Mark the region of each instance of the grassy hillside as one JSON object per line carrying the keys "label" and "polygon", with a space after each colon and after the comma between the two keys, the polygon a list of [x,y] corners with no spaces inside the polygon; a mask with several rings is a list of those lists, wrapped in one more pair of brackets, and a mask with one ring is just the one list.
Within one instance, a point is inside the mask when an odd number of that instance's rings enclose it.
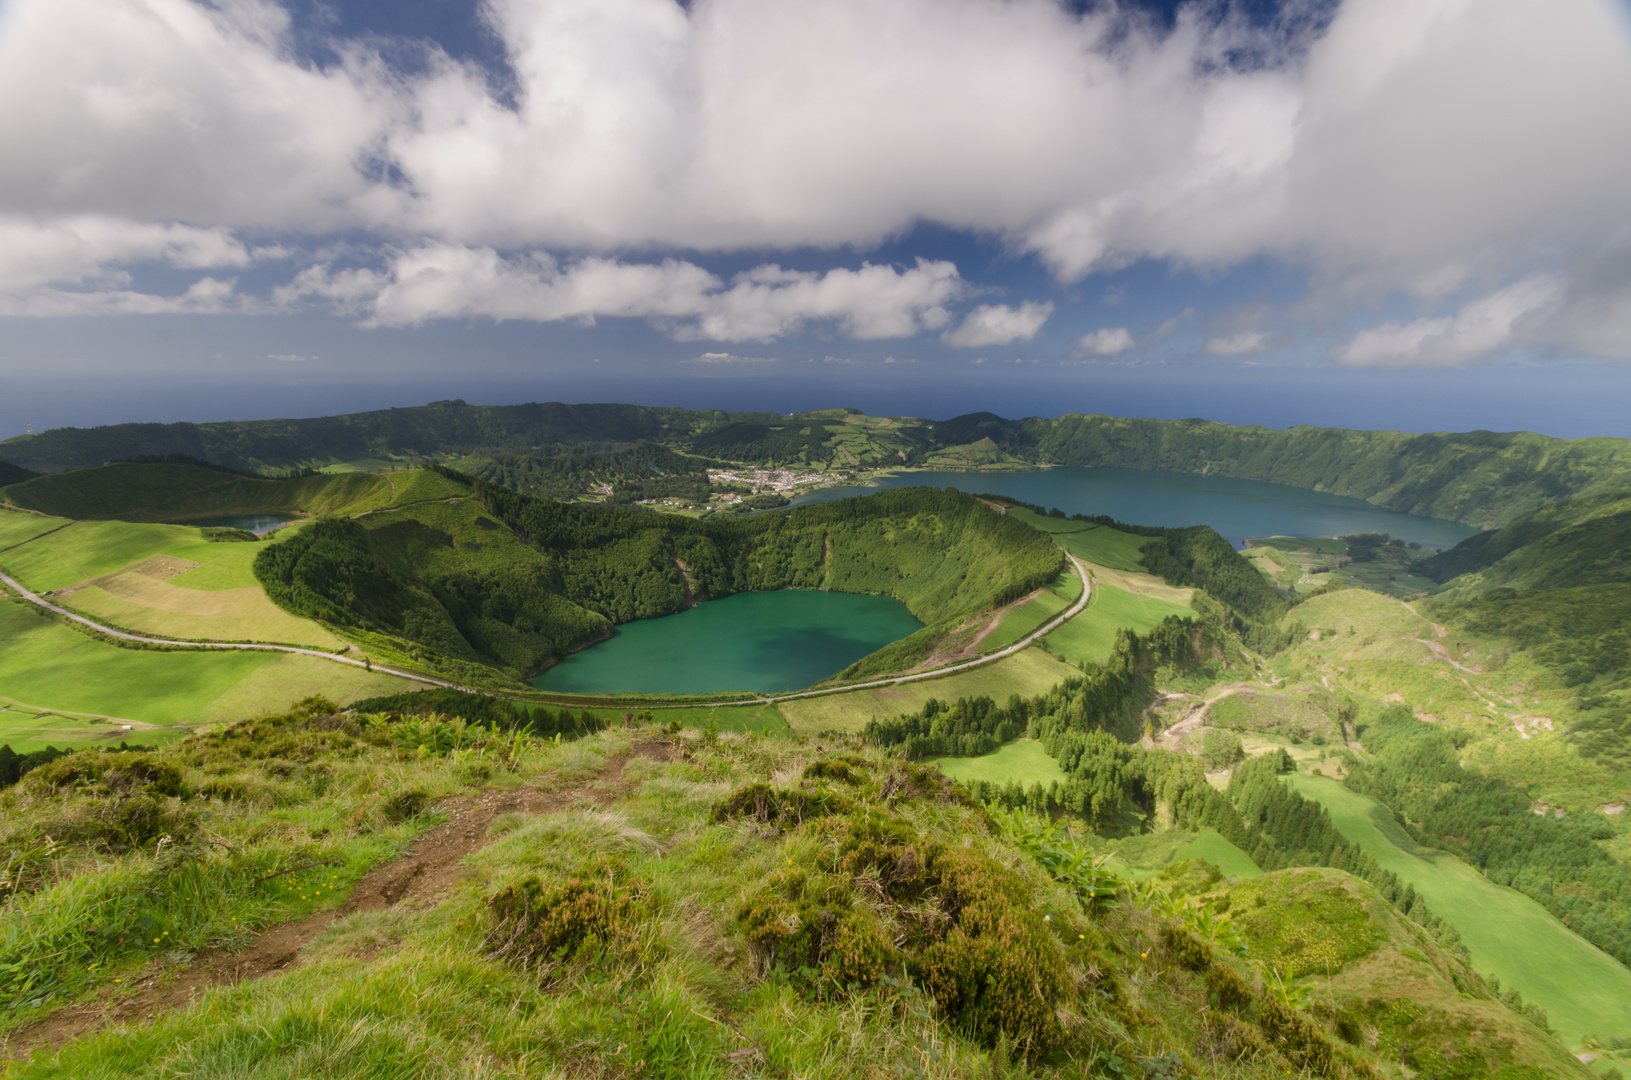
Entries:
{"label": "grassy hillside", "polygon": [[1188,862],[1152,882],[1091,901],[1079,873],[1053,855],[1080,851],[1072,839],[1018,816],[994,820],[932,772],[864,752],[823,753],[789,742],[625,728],[562,744],[386,716],[346,717],[317,702],[148,754],[82,753],[38,768],[1,799],[4,849],[28,852],[0,914],[0,1021],[19,1077],[247,1074],[286,1077],[629,1075],[706,1078],[738,1075],[991,1077],[1020,1076],[1410,1077],[1426,1073],[1509,1080],[1586,1075],[1556,1043],[1496,1002],[1480,981],[1360,882],[1334,871],[1296,871],[1230,884]]}
{"label": "grassy hillside", "polygon": [[1549,1022],[1568,1045],[1578,1045],[1588,1034],[1605,1040],[1630,1027],[1623,1004],[1631,999],[1631,971],[1569,930],[1530,897],[1495,884],[1456,857],[1415,844],[1386,808],[1328,778],[1298,775],[1292,780],[1298,791],[1321,802],[1344,835],[1358,843],[1384,867],[1411,884],[1436,912],[1456,913],[1459,934],[1477,971],[1496,976],[1502,986],[1518,990],[1527,1001],[1545,1001]]}

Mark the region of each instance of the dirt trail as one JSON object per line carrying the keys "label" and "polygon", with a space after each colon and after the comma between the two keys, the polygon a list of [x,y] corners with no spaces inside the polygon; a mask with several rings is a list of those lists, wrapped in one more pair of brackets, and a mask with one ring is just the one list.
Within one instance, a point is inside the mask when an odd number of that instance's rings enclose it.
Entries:
{"label": "dirt trail", "polygon": [[0,1039],[0,1060],[25,1058],[112,1025],[153,1020],[173,1009],[184,1008],[210,987],[265,977],[298,965],[301,951],[333,923],[354,913],[400,907],[415,909],[436,906],[465,875],[464,858],[489,843],[488,824],[499,814],[514,812],[537,816],[584,804],[605,805],[618,796],[623,765],[633,756],[669,761],[675,748],[667,740],[640,740],[630,754],[611,759],[600,779],[613,781],[615,786],[579,787],[549,793],[534,787],[453,797],[437,805],[452,816],[449,821],[419,836],[401,858],[375,868],[361,879],[344,905],[267,929],[246,949],[209,949],[177,973],[172,968],[153,971],[132,982],[130,989],[104,990],[99,999],[68,1006]]}

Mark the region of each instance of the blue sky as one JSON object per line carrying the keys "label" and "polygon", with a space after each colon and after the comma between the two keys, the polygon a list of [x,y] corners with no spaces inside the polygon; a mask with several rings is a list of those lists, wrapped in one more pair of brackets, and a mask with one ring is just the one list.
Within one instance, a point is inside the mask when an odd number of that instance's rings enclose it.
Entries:
{"label": "blue sky", "polygon": [[1631,29],[1624,0],[1343,0],[1339,3],[1062,5],[1042,0],[482,0],[0,0],[0,378],[0,436],[59,424],[317,414],[459,396],[472,401],[603,400],[785,410],[841,405],[935,417],[985,408],[1013,415],[1074,411],[1411,429],[1526,428],[1566,436],[1631,433]]}

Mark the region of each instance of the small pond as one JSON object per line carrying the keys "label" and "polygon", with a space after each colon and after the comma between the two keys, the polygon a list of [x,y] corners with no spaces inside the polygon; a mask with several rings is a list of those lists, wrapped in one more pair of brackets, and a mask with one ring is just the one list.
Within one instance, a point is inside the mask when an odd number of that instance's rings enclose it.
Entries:
{"label": "small pond", "polygon": [[261,535],[271,532],[297,519],[295,515],[265,514],[242,515],[190,520],[180,523],[197,527],[219,527],[239,529]]}
{"label": "small pond", "polygon": [[620,625],[615,637],[564,658],[531,681],[535,688],[560,693],[703,693],[719,691],[780,692],[805,688],[880,648],[920,629],[922,624],[892,597],[803,590],[747,592],[704,603],[674,615]]}

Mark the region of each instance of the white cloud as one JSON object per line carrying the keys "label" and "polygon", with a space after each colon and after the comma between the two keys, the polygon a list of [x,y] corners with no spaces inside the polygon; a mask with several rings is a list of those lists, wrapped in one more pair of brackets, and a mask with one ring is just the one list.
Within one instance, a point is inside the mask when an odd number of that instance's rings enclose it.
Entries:
{"label": "white cloud", "polygon": [[1454,316],[1418,319],[1407,323],[1392,322],[1359,332],[1339,356],[1342,363],[1356,366],[1453,365],[1469,363],[1516,343],[1516,334],[1523,321],[1547,312],[1557,304],[1561,291],[1559,283],[1548,275],[1534,275],[1462,306]]}
{"label": "white cloud", "polygon": [[309,268],[274,296],[286,308],[313,297],[330,302],[340,310],[363,315],[366,325],[408,326],[435,319],[484,317],[498,320],[575,321],[590,325],[599,317],[647,318],[678,340],[767,341],[796,332],[810,322],[830,323],[849,337],[863,339],[901,338],[944,325],[949,317],[944,306],[965,288],[953,263],[923,260],[905,270],[865,263],[858,269],[837,268],[824,273],[791,271],[769,263],[737,275],[728,287],[717,276],[690,262],[670,259],[657,263],[629,263],[593,256],[565,266],[543,252],[507,258],[492,249],[431,243],[395,254],[386,270]]}
{"label": "white cloud", "polygon": [[[1576,283],[1592,260],[1631,248],[1617,227],[1631,211],[1631,60],[1622,13],[1606,0],[1343,0],[1319,39],[1289,44],[1197,3],[1181,9],[1175,30],[1159,33],[1109,4],[1079,16],[1048,0],[487,0],[485,12],[515,71],[514,105],[490,94],[485,75],[434,53],[425,73],[405,77],[353,43],[327,68],[297,59],[285,10],[269,0],[11,0],[0,52],[0,212],[41,220],[118,219],[166,227],[371,236],[400,246],[387,272],[316,270],[282,299],[320,292],[385,324],[439,317],[584,318],[630,311],[671,322],[671,333],[721,340],[768,340],[819,319],[856,338],[887,338],[945,326],[944,300],[918,304],[922,282],[880,267],[714,285],[693,263],[621,261],[631,251],[866,245],[925,221],[994,235],[1041,257],[1063,279],[1149,257],[1213,268],[1268,254],[1315,270],[1324,303],[1405,293],[1433,303],[1540,267]],[[1563,299],[1601,330],[1537,321],[1533,334],[1622,354],[1623,290]],[[563,270],[541,255],[484,259],[479,252],[534,248],[595,254]],[[1226,60],[1242,48],[1270,61],[1244,71]],[[478,276],[469,283],[446,280],[459,263]]]}
{"label": "white cloud", "polygon": [[1026,301],[1016,308],[1005,305],[980,305],[970,312],[956,329],[942,334],[941,339],[946,344],[959,347],[977,347],[1006,344],[1019,340],[1033,340],[1055,308],[1051,302],[1041,303]]}
{"label": "white cloud", "polygon": [[1264,351],[1270,344],[1269,334],[1259,330],[1248,330],[1206,340],[1204,350],[1207,355],[1224,356],[1236,356],[1254,354]]}
{"label": "white cloud", "polygon": [[1129,330],[1123,326],[1113,328],[1103,328],[1085,335],[1076,341],[1076,353],[1103,356],[1112,356],[1120,354],[1133,346],[1136,342]]}

